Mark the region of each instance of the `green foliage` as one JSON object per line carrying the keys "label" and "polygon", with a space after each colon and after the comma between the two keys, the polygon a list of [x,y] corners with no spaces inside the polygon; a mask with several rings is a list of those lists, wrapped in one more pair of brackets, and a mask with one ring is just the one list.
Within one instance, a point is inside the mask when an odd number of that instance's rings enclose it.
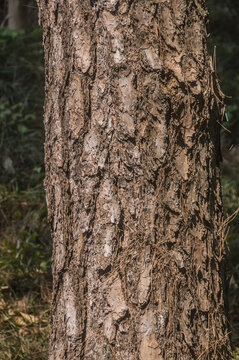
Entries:
{"label": "green foliage", "polygon": [[39,279],[38,277],[34,278],[35,273],[41,273],[47,270],[50,272],[49,264],[50,266],[50,259],[46,259],[46,253],[45,249],[41,246],[37,240],[38,235],[36,232],[30,233],[23,229],[20,229],[19,236],[16,242],[10,242],[6,236],[4,239],[4,246],[1,250],[0,261],[0,273],[5,275],[2,279],[0,274],[0,280],[1,284],[9,286],[13,281],[16,287],[21,281],[21,290],[28,288],[33,284],[34,285],[38,284]]}
{"label": "green foliage", "polygon": [[0,209],[2,216],[0,220],[1,233],[0,234],[0,285],[10,287],[14,292],[18,291],[19,284],[21,283],[20,290],[25,291],[29,289],[34,288],[39,285],[39,275],[46,273],[49,278],[50,270],[50,258],[49,254],[50,248],[50,241],[47,220],[47,213],[43,194],[41,189],[34,188],[26,191],[22,191],[9,189],[5,186],[0,186]]}
{"label": "green foliage", "polygon": [[51,295],[50,247],[50,239],[46,216],[46,208],[42,189],[37,187],[23,191],[19,191],[18,187],[10,188],[1,184],[0,189],[0,270],[0,352],[2,360],[15,359],[31,359],[42,360],[47,358],[48,333],[49,329],[49,303]]}
{"label": "green foliage", "polygon": [[24,30],[18,31],[2,28],[0,31],[0,62],[2,65],[0,69],[0,183],[17,184],[21,188],[37,185],[42,179],[42,170],[40,174],[33,169],[39,168],[43,168],[43,126],[42,122],[43,114],[43,57],[41,43],[41,31],[38,29],[26,34]]}
{"label": "green foliage", "polygon": [[38,110],[42,107],[43,93],[44,89],[43,82],[43,52],[41,44],[41,29],[36,29],[30,33],[27,33],[23,30],[18,31],[5,28],[0,28],[0,61],[1,65],[0,72],[0,94],[9,100],[11,104],[22,102],[24,103],[25,108]]}
{"label": "green foliage", "polygon": [[[49,306],[41,294],[41,289],[43,281],[45,282],[45,290],[49,291],[50,277],[46,283],[46,277],[43,273],[50,272],[50,261],[48,253],[44,247],[37,241],[38,233],[28,233],[24,230],[19,231],[19,237],[16,242],[11,242],[12,238],[5,238],[1,249],[0,262],[0,307],[1,311],[0,324],[0,352],[3,359],[45,359],[47,354],[47,339],[49,327],[48,322],[48,312]],[[19,303],[24,303],[23,308],[19,307]]]}
{"label": "green foliage", "polygon": [[[38,293],[30,292],[23,297],[13,298],[10,296],[5,296],[0,298],[0,352],[2,360],[8,360],[13,359],[20,360],[45,360],[47,356],[49,325],[49,305],[41,299],[41,304],[39,305]],[[1,290],[7,294],[7,289]]]}
{"label": "green foliage", "polygon": [[234,350],[233,355],[234,360],[239,360],[239,347],[238,347]]}
{"label": "green foliage", "polygon": [[11,106],[8,100],[0,104],[0,154],[1,164],[3,169],[1,177],[1,181],[5,183],[6,182],[22,184],[27,183],[33,185],[38,184],[41,179],[42,172],[36,171],[38,169],[42,167],[42,149],[40,152],[41,143],[43,140],[41,134],[38,129],[34,128],[34,121],[36,118],[36,113],[24,114],[23,110],[24,106],[23,103],[18,103]]}
{"label": "green foliage", "polygon": [[51,280],[50,261],[51,245],[49,231],[47,223],[47,214],[42,184],[43,176],[43,95],[44,90],[43,81],[43,56],[41,42],[41,31],[38,29],[28,33],[23,30],[17,32],[3,27],[0,31],[0,173],[0,317],[0,358],[4,360],[13,359],[31,359],[41,360],[46,359],[47,354],[49,323],[49,303],[51,295]]}

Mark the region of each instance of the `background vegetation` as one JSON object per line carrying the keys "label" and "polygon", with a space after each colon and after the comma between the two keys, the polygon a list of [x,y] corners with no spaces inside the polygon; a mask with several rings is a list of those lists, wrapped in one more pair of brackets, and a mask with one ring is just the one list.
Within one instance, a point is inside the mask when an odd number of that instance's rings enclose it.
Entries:
{"label": "background vegetation", "polygon": [[[37,12],[35,2],[29,1],[31,6],[26,29],[15,31],[7,28],[7,8],[5,0],[0,0],[0,24],[0,101],[0,349],[1,359],[43,360],[47,358],[47,344],[48,340],[51,279],[50,262],[51,244],[42,182],[44,177],[43,154],[43,108],[44,86],[43,54],[41,44],[41,30],[36,27]],[[238,311],[239,295],[239,223],[237,213],[239,206],[239,148],[238,144],[239,134],[239,40],[239,0],[208,0],[210,18],[209,31],[211,35],[209,43],[210,53],[216,55],[217,73],[223,92],[229,97],[225,100],[227,104],[222,130],[223,174],[223,190],[225,217],[231,219],[228,223],[229,232],[227,236],[228,255],[229,312],[232,329],[232,337],[235,359],[239,359],[239,315]],[[223,127],[227,128],[231,132],[225,131]]]}
{"label": "background vegetation", "polygon": [[51,246],[43,188],[42,184],[44,175],[43,160],[43,108],[44,86],[43,53],[41,43],[42,36],[40,29],[15,31],[3,26],[0,30],[0,173],[0,321],[0,359],[46,359],[49,325],[49,307],[51,282],[50,259]]}

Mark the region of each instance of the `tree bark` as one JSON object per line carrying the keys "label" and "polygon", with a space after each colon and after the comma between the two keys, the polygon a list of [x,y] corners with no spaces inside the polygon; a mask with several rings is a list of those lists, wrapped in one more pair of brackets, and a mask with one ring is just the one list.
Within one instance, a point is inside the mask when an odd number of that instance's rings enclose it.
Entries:
{"label": "tree bark", "polygon": [[56,1],[39,0],[39,13],[44,32],[46,76],[45,133],[46,192],[53,239],[53,296],[49,360],[77,359],[92,360],[104,359],[151,360],[231,359],[230,346],[225,308],[223,273],[224,245],[220,175],[219,124],[221,117],[221,104],[215,92],[211,63],[207,52],[206,13],[204,1],[176,0],[88,0]]}

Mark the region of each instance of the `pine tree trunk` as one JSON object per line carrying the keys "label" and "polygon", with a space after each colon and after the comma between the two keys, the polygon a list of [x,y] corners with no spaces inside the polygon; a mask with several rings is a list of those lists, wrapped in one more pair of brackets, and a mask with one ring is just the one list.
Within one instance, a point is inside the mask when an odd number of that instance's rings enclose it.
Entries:
{"label": "pine tree trunk", "polygon": [[47,200],[54,244],[53,255],[53,298],[49,360],[77,359],[92,360],[114,359],[137,360],[154,360],[231,359],[227,320],[225,314],[223,274],[224,251],[219,162],[219,138],[220,104],[215,94],[213,75],[207,50],[206,13],[204,1],[174,0],[95,0],[49,1],[39,0],[40,18],[44,31],[46,78],[45,125],[46,137],[45,152]]}

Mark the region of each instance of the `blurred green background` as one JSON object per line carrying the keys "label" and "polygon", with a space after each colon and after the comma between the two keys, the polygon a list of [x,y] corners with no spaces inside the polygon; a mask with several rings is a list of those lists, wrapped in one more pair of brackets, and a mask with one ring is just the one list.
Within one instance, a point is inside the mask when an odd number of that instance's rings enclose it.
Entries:
{"label": "blurred green background", "polygon": [[[43,187],[44,170],[43,159],[43,145],[44,141],[43,128],[44,77],[42,41],[42,34],[37,23],[37,9],[35,1],[11,0],[0,0],[0,353],[3,360],[11,359],[38,360],[47,359],[47,348],[49,329],[48,321],[51,297],[51,272],[50,267],[51,245]],[[222,169],[222,183],[225,219],[231,217],[228,225],[227,246],[228,250],[227,265],[229,312],[234,355],[234,359],[239,359],[239,226],[237,211],[239,207],[239,38],[239,2],[235,0],[208,0],[209,16],[208,32],[210,33],[209,50],[211,55],[216,52],[216,70],[222,91],[226,96],[226,109],[221,133],[223,160]]]}

